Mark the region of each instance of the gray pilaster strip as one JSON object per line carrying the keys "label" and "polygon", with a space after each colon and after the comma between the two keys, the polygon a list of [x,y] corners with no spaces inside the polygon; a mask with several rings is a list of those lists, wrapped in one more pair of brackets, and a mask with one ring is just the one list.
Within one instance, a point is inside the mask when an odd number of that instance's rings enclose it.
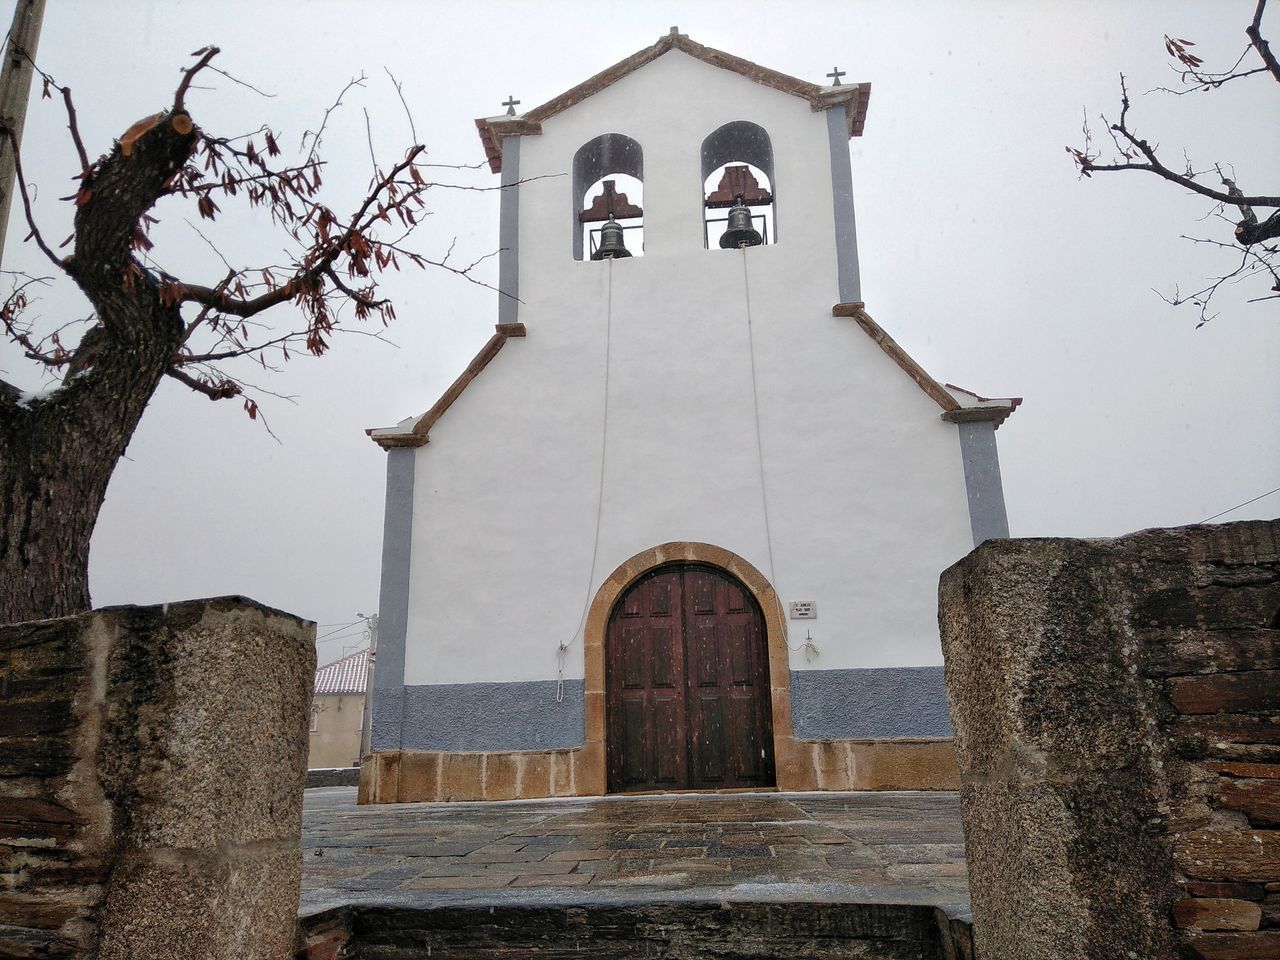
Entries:
{"label": "gray pilaster strip", "polygon": [[975,547],[987,539],[1004,539],[1009,537],[1009,531],[996,444],[994,423],[987,421],[961,422],[957,425],[962,455],[973,541]]}
{"label": "gray pilaster strip", "polygon": [[371,746],[374,751],[400,749],[402,740],[405,660],[416,450],[412,448],[396,448],[388,451],[381,580],[379,607],[379,634],[375,665]]}
{"label": "gray pilaster strip", "polygon": [[519,291],[518,247],[519,233],[519,197],[520,137],[506,137],[502,145],[502,160],[500,206],[499,303],[498,323],[518,323]]}
{"label": "gray pilaster strip", "polygon": [[835,245],[837,258],[839,297],[840,303],[853,303],[862,301],[858,260],[851,169],[848,144],[848,131],[845,107],[840,105],[829,108],[825,111],[828,126],[835,225]]}

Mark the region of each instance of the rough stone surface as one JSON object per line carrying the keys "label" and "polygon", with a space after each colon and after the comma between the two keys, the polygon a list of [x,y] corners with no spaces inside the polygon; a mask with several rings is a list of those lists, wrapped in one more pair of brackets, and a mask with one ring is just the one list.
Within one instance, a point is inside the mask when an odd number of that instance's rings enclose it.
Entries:
{"label": "rough stone surface", "polygon": [[940,590],[940,623],[961,780],[977,952],[984,960],[1172,956],[1236,957],[1277,956],[1273,915],[1253,904],[1233,908],[1236,924],[1258,912],[1258,929],[1188,929],[1229,901],[1256,900],[1264,884],[1280,879],[1274,792],[1280,749],[1277,739],[1277,613],[1280,609],[1280,521],[1148,531],[1115,540],[989,541],[944,573]]}
{"label": "rough stone surface", "polygon": [[299,883],[298,836],[308,740],[308,710],[314,670],[314,625],[239,597],[155,606],[111,608],[82,616],[0,627],[0,653],[7,662],[8,691],[0,705],[0,897],[0,955],[101,958],[190,956],[271,960],[290,956]]}

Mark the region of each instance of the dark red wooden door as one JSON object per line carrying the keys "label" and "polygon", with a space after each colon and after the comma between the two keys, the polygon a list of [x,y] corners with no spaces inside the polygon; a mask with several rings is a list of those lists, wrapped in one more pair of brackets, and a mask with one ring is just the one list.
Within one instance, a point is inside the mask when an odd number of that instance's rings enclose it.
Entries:
{"label": "dark red wooden door", "polygon": [[774,768],[767,652],[762,613],[737,579],[710,566],[672,564],[645,575],[622,596],[609,619],[606,641],[607,760],[610,791],[757,787],[774,785]]}

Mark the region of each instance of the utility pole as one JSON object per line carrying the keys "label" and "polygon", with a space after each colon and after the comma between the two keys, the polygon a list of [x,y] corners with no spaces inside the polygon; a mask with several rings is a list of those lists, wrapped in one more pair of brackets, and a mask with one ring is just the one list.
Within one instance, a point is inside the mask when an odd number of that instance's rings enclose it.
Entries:
{"label": "utility pole", "polygon": [[[45,0],[17,0],[14,17],[5,51],[3,68],[0,72],[0,125],[13,133],[14,141],[20,144],[28,105],[33,72],[32,62],[36,55],[45,7]],[[5,135],[0,140],[0,264],[3,264],[3,253],[13,195],[16,191],[15,178],[15,161],[12,144]]]}
{"label": "utility pole", "polygon": [[364,697],[361,737],[360,758],[362,763],[371,753],[371,725],[374,689],[374,678],[378,631],[378,614],[366,616],[362,614],[356,614],[365,620],[369,633],[369,651],[367,675]]}

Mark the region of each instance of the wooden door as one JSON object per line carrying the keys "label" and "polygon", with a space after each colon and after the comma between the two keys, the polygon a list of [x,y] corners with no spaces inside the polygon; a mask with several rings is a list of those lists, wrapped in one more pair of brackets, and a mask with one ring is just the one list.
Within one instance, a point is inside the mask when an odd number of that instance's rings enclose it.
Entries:
{"label": "wooden door", "polygon": [[768,663],[763,618],[753,598],[735,578],[710,566],[688,564],[664,566],[642,577],[619,599],[608,622],[606,641],[607,783],[611,791],[756,787],[774,785],[774,769]]}

